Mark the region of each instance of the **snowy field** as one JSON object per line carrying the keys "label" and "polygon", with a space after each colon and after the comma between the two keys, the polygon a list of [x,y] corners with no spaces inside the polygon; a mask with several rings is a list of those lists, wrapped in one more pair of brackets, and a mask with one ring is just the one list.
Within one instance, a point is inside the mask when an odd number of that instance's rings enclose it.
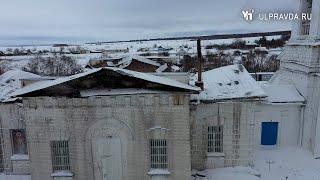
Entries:
{"label": "snowy field", "polygon": [[[131,52],[136,52],[139,48],[152,47],[156,44],[157,46],[168,47],[173,47],[174,49],[178,47],[183,45],[187,45],[191,47],[196,47],[196,41],[192,40],[164,40],[160,41],[147,41],[127,42],[113,43],[99,44],[101,45],[95,44],[75,44],[72,46],[66,48],[74,48],[78,45],[79,45],[84,48],[90,50],[112,49],[122,49],[129,48]],[[201,44],[203,46],[215,44],[225,44],[230,43],[234,41],[234,37],[229,39],[225,39],[207,40],[202,40]],[[38,50],[54,50],[58,51],[61,49],[58,47],[46,46],[38,45],[40,46],[34,45],[32,46],[23,46],[24,49],[31,49],[35,48]],[[241,38],[241,39],[246,41],[247,42],[252,43],[256,40],[260,39],[260,37],[248,37],[246,38]],[[0,51],[6,51],[7,48],[21,48],[21,46],[0,46]],[[275,35],[277,36],[266,36],[267,40],[276,39],[282,37],[279,35]]]}
{"label": "snowy field", "polygon": [[[293,148],[267,149],[261,149],[256,152],[255,166],[253,169],[245,167],[225,168],[207,170],[203,172],[198,173],[207,176],[203,178],[199,177],[193,180],[320,180],[320,161],[313,158],[311,153],[297,148]],[[270,165],[270,171],[269,168],[269,163]]]}
{"label": "snowy field", "polygon": [[[93,51],[100,52],[107,49],[124,49],[129,48],[129,53],[121,53],[109,54],[110,57],[121,57],[133,55],[138,55],[145,52],[137,52],[141,48],[147,48],[151,51],[148,52],[158,52],[156,47],[161,46],[165,48],[173,48],[169,51],[169,56],[176,58],[179,51],[182,46],[188,46],[188,49],[184,48],[184,50],[191,55],[196,55],[197,51],[196,45],[196,41],[192,40],[167,40],[163,41],[152,41],[130,42],[111,43],[101,44],[84,44],[72,45],[65,47],[63,51],[68,52],[72,49],[76,49],[78,46],[82,49]],[[27,65],[28,63],[35,55],[22,55],[20,56],[1,56],[0,59],[5,60],[6,69],[21,69]],[[35,53],[45,50],[50,51],[58,52],[61,50],[60,47],[53,47],[52,45],[40,46],[35,45],[33,46],[0,46],[0,51],[10,54],[8,49],[14,50],[12,49],[29,50]],[[102,53],[93,53],[89,54],[66,54],[72,57],[78,62],[78,64],[84,67],[87,65],[90,59],[95,59],[103,57]],[[202,46],[202,54],[205,55],[209,52],[214,53],[219,51],[216,49],[205,49],[205,46],[208,45],[230,43],[236,39],[218,39],[216,40],[204,40],[201,42]],[[274,55],[278,55],[284,50],[281,48],[277,48],[275,49],[269,49],[269,56]],[[250,37],[248,38],[240,38],[248,43],[252,43],[261,37]],[[280,38],[280,36],[269,36],[265,38],[269,39],[268,40]],[[228,49],[223,52],[232,54],[236,49]],[[46,53],[42,57],[52,56],[52,53]]]}

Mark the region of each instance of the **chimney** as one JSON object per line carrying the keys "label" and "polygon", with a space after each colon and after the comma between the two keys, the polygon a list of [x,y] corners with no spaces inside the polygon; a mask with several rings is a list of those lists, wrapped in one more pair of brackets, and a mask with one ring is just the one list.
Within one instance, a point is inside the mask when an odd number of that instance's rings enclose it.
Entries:
{"label": "chimney", "polygon": [[203,90],[204,88],[204,84],[202,80],[202,61],[201,46],[201,41],[199,38],[197,41],[197,48],[198,64],[198,81],[195,82],[195,85],[199,87]]}

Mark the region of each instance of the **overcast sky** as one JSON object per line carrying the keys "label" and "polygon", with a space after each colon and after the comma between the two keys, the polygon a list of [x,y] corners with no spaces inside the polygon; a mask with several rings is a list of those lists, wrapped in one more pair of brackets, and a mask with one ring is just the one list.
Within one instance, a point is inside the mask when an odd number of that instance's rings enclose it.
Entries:
{"label": "overcast sky", "polygon": [[265,1],[259,0],[150,0],[1,0],[0,19],[0,45],[9,44],[37,44],[61,42],[74,43],[93,41],[102,41],[123,40],[178,36],[185,35],[202,35],[228,33],[257,32],[269,31],[288,30],[291,28],[291,22],[260,22],[256,21],[249,24],[242,19],[240,11],[250,6],[260,11],[291,11],[293,8],[293,0],[269,0]]}

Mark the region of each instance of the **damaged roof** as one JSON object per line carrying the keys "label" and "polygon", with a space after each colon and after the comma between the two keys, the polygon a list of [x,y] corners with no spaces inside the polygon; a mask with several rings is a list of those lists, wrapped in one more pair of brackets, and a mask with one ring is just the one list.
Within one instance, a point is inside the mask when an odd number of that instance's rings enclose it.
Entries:
{"label": "damaged roof", "polygon": [[118,68],[110,67],[107,67],[103,68],[91,69],[85,72],[74,75],[67,77],[58,78],[54,80],[48,81],[42,81],[31,84],[26,86],[20,90],[12,94],[13,97],[19,96],[33,92],[46,89],[55,86],[78,79],[84,77],[100,72],[104,70],[108,70],[123,76],[132,77],[142,80],[162,85],[169,87],[181,89],[187,91],[197,91],[201,90],[200,88],[188,85],[175,80],[157,76],[145,73],[137,72],[129,70]]}
{"label": "damaged roof", "polygon": [[159,67],[161,66],[161,64],[142,56],[134,55],[132,56],[128,56],[124,58],[119,62],[117,66],[121,67],[119,68],[124,68],[128,66],[129,66],[133,59],[134,60],[135,60],[148,64]]}
{"label": "damaged roof", "polygon": [[[235,99],[242,99],[262,98],[267,96],[266,94],[260,86],[252,77],[245,68],[244,66],[239,64],[240,65],[234,65],[226,66],[218,68],[208,71],[202,73],[202,80],[204,84],[204,90],[198,95],[192,95],[191,99],[195,100],[212,101],[226,100]],[[194,85],[197,80],[198,75],[196,74],[191,75],[189,84]]]}
{"label": "damaged roof", "polygon": [[27,72],[19,70],[9,70],[0,76],[0,102],[7,102],[16,100],[16,98],[11,98],[11,94],[21,89],[22,85],[21,84],[20,79],[39,78],[41,76]]}
{"label": "damaged roof", "polygon": [[[112,66],[121,68],[125,68],[129,66],[132,62],[134,60],[147,64],[158,67],[156,70],[156,72],[161,72],[165,71],[168,67],[166,63],[165,63],[162,65],[159,63],[153,60],[151,60],[143,56],[134,55],[132,56],[128,56],[124,58],[116,64],[110,65]],[[110,66],[109,63],[108,65]]]}

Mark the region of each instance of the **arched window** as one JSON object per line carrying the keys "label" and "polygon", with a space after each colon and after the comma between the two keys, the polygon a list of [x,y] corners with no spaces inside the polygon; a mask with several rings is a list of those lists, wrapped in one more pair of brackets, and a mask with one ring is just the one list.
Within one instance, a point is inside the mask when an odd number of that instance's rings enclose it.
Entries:
{"label": "arched window", "polygon": [[146,130],[147,134],[147,137],[149,141],[150,155],[150,168],[153,169],[168,169],[168,143],[167,139],[169,129],[163,128],[159,126],[156,126],[156,127]]}
{"label": "arched window", "polygon": [[[306,19],[302,19],[301,22],[301,30],[300,34],[304,36],[310,34],[310,20]],[[304,0],[302,6],[301,12],[305,14],[311,14],[312,10],[312,0]]]}

